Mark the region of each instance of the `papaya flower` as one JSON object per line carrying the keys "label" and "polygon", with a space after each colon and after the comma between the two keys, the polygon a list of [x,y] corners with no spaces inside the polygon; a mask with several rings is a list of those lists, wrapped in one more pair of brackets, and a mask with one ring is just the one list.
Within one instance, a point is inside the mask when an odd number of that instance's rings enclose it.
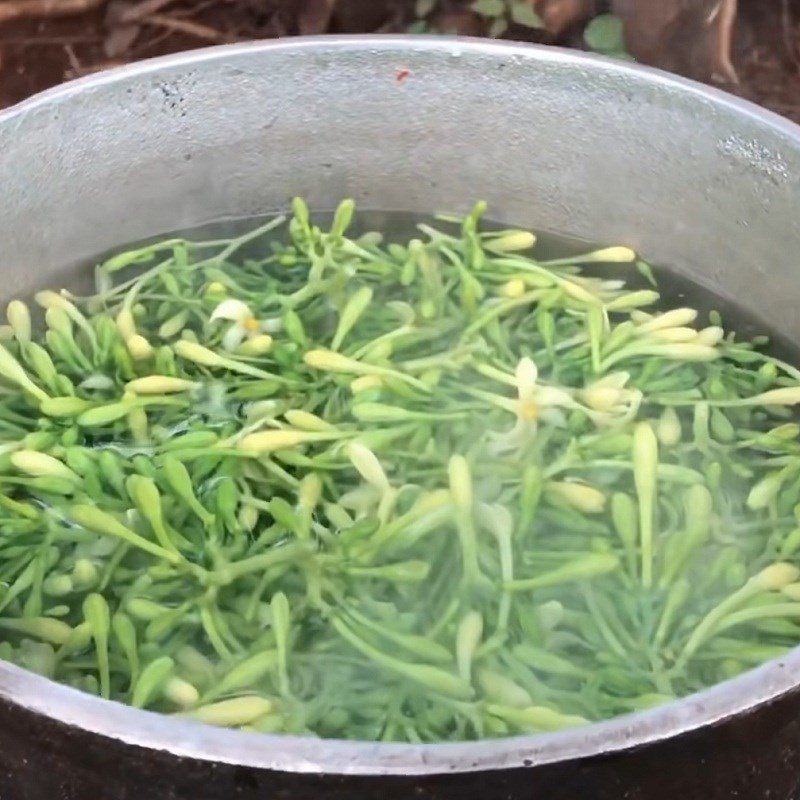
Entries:
{"label": "papaya flower", "polygon": [[626,387],[630,377],[628,372],[621,371],[611,373],[593,382],[580,392],[580,397],[584,404],[586,412],[597,426],[603,426],[626,423],[635,418],[642,401],[642,392],[636,389]]}
{"label": "papaya flower", "polygon": [[503,376],[503,380],[516,388],[517,396],[515,400],[491,393],[473,389],[473,393],[516,415],[516,422],[511,430],[496,436],[493,448],[498,452],[520,448],[535,437],[540,420],[556,426],[563,426],[565,422],[564,409],[573,409],[581,407],[573,398],[570,389],[542,384],[538,380],[538,368],[531,358],[523,357],[517,365],[513,379]]}
{"label": "papaya flower", "polygon": [[269,334],[277,331],[280,327],[280,320],[272,319],[261,320],[254,315],[248,305],[239,299],[227,298],[219,303],[211,314],[210,321],[226,320],[232,323],[224,333],[222,339],[222,348],[229,352],[233,352],[243,348],[245,352],[253,350],[253,355],[270,348],[271,340]]}

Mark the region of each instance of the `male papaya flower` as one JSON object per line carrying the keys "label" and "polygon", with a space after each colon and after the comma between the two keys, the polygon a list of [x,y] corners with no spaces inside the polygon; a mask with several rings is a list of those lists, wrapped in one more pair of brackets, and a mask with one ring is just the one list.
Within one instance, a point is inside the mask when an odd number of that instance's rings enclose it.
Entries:
{"label": "male papaya flower", "polygon": [[609,374],[593,382],[580,393],[580,397],[586,407],[586,412],[598,426],[626,423],[635,418],[642,401],[642,391],[626,387],[631,375],[627,372],[621,371]]}
{"label": "male papaya flower", "polygon": [[517,364],[513,381],[517,391],[517,399],[513,400],[492,393],[476,391],[483,398],[515,414],[517,421],[511,430],[495,437],[494,448],[498,452],[521,447],[535,436],[540,420],[561,427],[564,423],[563,409],[572,409],[580,407],[567,389],[559,387],[541,384],[538,380],[538,368],[531,358],[523,357]]}
{"label": "male papaya flower", "polygon": [[535,425],[539,419],[553,418],[557,422],[561,420],[561,414],[556,410],[566,408],[576,408],[578,405],[566,388],[545,385],[538,382],[538,369],[535,363],[529,358],[525,357],[519,361],[515,373],[518,396],[517,409],[518,425]]}
{"label": "male papaya flower", "polygon": [[[270,319],[260,319],[255,316],[247,304],[240,300],[228,298],[221,301],[216,307],[210,317],[210,321],[225,320],[232,322],[222,337],[222,347],[229,352],[233,352],[242,346],[249,350],[248,343],[259,342],[267,343],[264,335],[278,331],[281,325],[280,320]],[[255,348],[261,350],[264,348]]]}
{"label": "male papaya flower", "polygon": [[535,436],[540,421],[562,428],[566,423],[564,412],[568,410],[581,410],[598,426],[622,424],[635,418],[642,400],[641,391],[626,387],[630,375],[625,372],[612,373],[594,382],[582,390],[543,384],[538,381],[538,370],[534,362],[528,357],[523,357],[518,363],[513,378],[490,368],[481,371],[516,387],[517,393],[516,400],[480,390],[470,390],[472,394],[515,414],[517,419],[512,429],[495,437],[493,449],[498,453],[521,447]]}
{"label": "male papaya flower", "polygon": [[714,325],[698,330],[690,326],[696,319],[698,315],[697,310],[690,308],[679,308],[658,314],[650,314],[638,310],[632,313],[631,318],[636,323],[635,332],[638,336],[658,342],[670,344],[678,344],[693,343],[709,347],[713,347],[721,341],[725,334],[721,327]]}

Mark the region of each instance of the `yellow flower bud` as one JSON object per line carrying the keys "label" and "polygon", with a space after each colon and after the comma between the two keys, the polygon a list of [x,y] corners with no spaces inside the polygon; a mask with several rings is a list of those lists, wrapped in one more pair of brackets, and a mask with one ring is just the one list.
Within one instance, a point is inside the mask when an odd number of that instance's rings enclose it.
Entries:
{"label": "yellow flower bud", "polygon": [[629,310],[644,305],[650,305],[658,301],[660,296],[658,293],[652,290],[640,290],[621,295],[606,303],[606,309],[609,311]]}
{"label": "yellow flower bud", "polygon": [[175,343],[173,347],[175,353],[180,357],[197,364],[209,367],[221,367],[225,365],[225,360],[215,352],[195,342],[183,339]]}
{"label": "yellow flower bud", "polygon": [[273,342],[273,338],[267,334],[261,334],[246,340],[238,347],[238,352],[243,355],[252,356],[257,356],[265,354],[271,350]]}
{"label": "yellow flower bud", "polygon": [[66,336],[72,336],[72,321],[65,311],[59,308],[52,307],[47,309],[45,313],[45,322],[48,328],[58,332]]}
{"label": "yellow flower bud", "polygon": [[227,727],[237,727],[251,723],[257,719],[273,710],[274,704],[270,699],[252,695],[224,700],[198,707],[185,715],[191,718],[212,725]]}
{"label": "yellow flower bud", "polygon": [[652,338],[658,341],[670,343],[683,343],[695,341],[698,335],[697,331],[688,327],[673,327],[655,330],[651,334]]}
{"label": "yellow flower bud", "polygon": [[689,343],[670,343],[659,346],[658,354],[664,357],[680,361],[685,361],[700,362],[714,360],[720,356],[720,352],[714,348],[694,342]]}
{"label": "yellow flower bud", "polygon": [[384,493],[389,487],[389,481],[377,457],[369,448],[358,442],[351,442],[346,449],[348,457],[355,468],[366,481],[380,491]]}
{"label": "yellow flower bud", "polygon": [[484,242],[485,249],[499,253],[511,252],[525,250],[532,248],[536,242],[536,237],[533,233],[522,230],[511,230],[495,238],[489,239]]}
{"label": "yellow flower bud", "polygon": [[579,284],[572,281],[564,281],[561,285],[566,294],[578,301],[589,304],[595,304],[599,301],[597,297]]}
{"label": "yellow flower bud", "polygon": [[73,304],[57,292],[50,290],[44,290],[36,293],[34,296],[35,302],[45,309],[56,308],[67,311],[73,308]]}
{"label": "yellow flower bud", "polygon": [[509,299],[515,299],[521,297],[525,292],[526,287],[524,282],[520,279],[516,278],[508,281],[502,288],[502,294]]}
{"label": "yellow flower bud", "polygon": [[298,500],[300,507],[308,509],[314,509],[321,499],[323,489],[322,482],[318,474],[314,473],[309,473],[301,480],[298,492]]}
{"label": "yellow flower bud", "polygon": [[473,504],[473,489],[471,471],[468,463],[464,457],[460,455],[453,455],[450,459],[448,466],[449,483],[452,497],[456,505],[466,508],[471,509]]}
{"label": "yellow flower bud", "polygon": [[652,332],[658,330],[669,328],[686,326],[692,323],[697,318],[698,313],[695,309],[687,308],[679,308],[652,317],[648,315],[647,319],[639,324],[638,330]]}
{"label": "yellow flower bud", "polygon": [[586,514],[599,514],[605,509],[606,497],[602,492],[588,484],[563,481],[565,482],[550,482],[547,486],[548,493],[556,499]]}
{"label": "yellow flower bud", "polygon": [[594,251],[584,256],[575,258],[575,261],[579,261],[583,263],[595,262],[610,263],[625,263],[634,261],[636,257],[635,251],[628,247],[624,246],[614,246]]}
{"label": "yellow flower bud", "polygon": [[66,479],[77,483],[81,482],[79,476],[59,460],[47,454],[32,450],[22,449],[11,454],[10,459],[15,468],[26,474],[36,477],[54,477]]}
{"label": "yellow flower bud", "polygon": [[126,307],[121,310],[118,314],[115,321],[116,325],[121,337],[126,341],[136,334],[136,326],[131,311]]}
{"label": "yellow flower bud", "polygon": [[370,389],[378,389],[382,387],[382,379],[376,375],[365,375],[354,379],[350,384],[350,389],[353,394],[357,394]]}
{"label": "yellow flower bud", "polygon": [[595,411],[608,412],[621,402],[622,390],[612,386],[589,386],[582,394],[584,402]]}
{"label": "yellow flower bud", "polygon": [[304,362],[309,366],[313,368],[325,371],[338,372],[362,372],[364,366],[358,361],[332,351],[319,349],[308,351],[304,356]]}
{"label": "yellow flower bud", "polygon": [[296,430],[268,430],[247,435],[238,442],[238,449],[259,454],[264,454],[284,449],[289,449],[305,443],[327,439],[332,437],[321,432],[312,432]]}
{"label": "yellow flower bud", "polygon": [[136,334],[126,339],[126,346],[131,358],[137,361],[145,360],[151,357],[153,353],[153,348],[147,339],[143,335]]}
{"label": "yellow flower bud", "polygon": [[252,531],[255,527],[257,523],[259,514],[257,509],[250,505],[242,505],[237,515],[237,520],[244,530],[248,531]]}
{"label": "yellow flower bud", "polygon": [[452,498],[451,493],[445,489],[438,489],[422,494],[413,506],[413,511],[421,513],[427,513],[447,505],[451,502]]}
{"label": "yellow flower bud", "polygon": [[285,412],[284,416],[291,425],[296,428],[307,431],[330,431],[335,429],[333,425],[329,423],[317,415],[303,410],[294,409]]}
{"label": "yellow flower bud", "polygon": [[167,682],[164,688],[163,693],[165,697],[177,705],[183,708],[188,708],[196,704],[199,699],[199,692],[192,684],[180,678],[172,676]]}
{"label": "yellow flower bud", "polygon": [[130,381],[126,385],[126,390],[138,395],[156,395],[176,393],[186,391],[198,385],[195,382],[180,378],[169,376],[155,375],[151,375]]}
{"label": "yellow flower bud", "polygon": [[724,330],[718,326],[709,326],[698,332],[695,340],[697,344],[702,344],[711,347],[713,347],[719,343],[724,337]]}
{"label": "yellow flower bud", "polygon": [[224,294],[227,290],[224,284],[218,281],[213,281],[208,283],[205,289],[205,294]]}
{"label": "yellow flower bud", "polygon": [[753,404],[768,405],[794,405],[800,403],[800,387],[785,387],[768,391],[749,399]]}
{"label": "yellow flower bud", "polygon": [[139,445],[143,445],[149,443],[149,430],[147,414],[144,408],[135,406],[127,413],[127,420],[134,442]]}
{"label": "yellow flower bud", "polygon": [[791,564],[784,562],[777,562],[760,571],[757,575],[750,579],[753,584],[766,591],[778,591],[797,580],[800,575],[800,569]]}
{"label": "yellow flower bud", "polygon": [[466,613],[458,626],[456,634],[456,657],[459,675],[466,681],[470,681],[473,656],[482,638],[483,632],[483,616],[478,612],[473,610]]}
{"label": "yellow flower bud", "polygon": [[13,300],[8,304],[7,311],[7,318],[17,340],[23,345],[31,341],[31,319],[29,310],[26,304],[19,300]]}
{"label": "yellow flower bud", "polygon": [[679,443],[682,435],[680,420],[676,411],[673,407],[669,406],[662,412],[658,422],[656,431],[659,441],[667,447],[671,447]]}

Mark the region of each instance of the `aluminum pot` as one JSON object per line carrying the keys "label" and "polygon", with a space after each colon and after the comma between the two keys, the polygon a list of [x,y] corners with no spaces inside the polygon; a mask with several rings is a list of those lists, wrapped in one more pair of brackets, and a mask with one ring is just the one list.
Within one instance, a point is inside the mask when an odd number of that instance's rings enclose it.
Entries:
{"label": "aluminum pot", "polygon": [[[366,207],[420,211],[464,210],[478,197],[488,200],[495,219],[601,241],[630,243],[655,263],[673,264],[800,342],[800,285],[795,264],[800,245],[800,129],[743,101],[663,73],[577,53],[500,43],[439,38],[326,38],[216,48],[152,61],[68,84],[0,114],[0,269],[5,297],[61,282],[65,269],[113,246],[176,229],[285,207],[291,195],[304,195],[312,207],[329,208],[347,194]],[[660,709],[562,733],[461,744],[413,745],[335,742],[230,732],[172,719],[83,695],[7,664],[0,664],[0,796],[3,800],[242,799],[297,800],[447,798],[494,800],[654,800],[800,797],[800,650],[734,680]]]}

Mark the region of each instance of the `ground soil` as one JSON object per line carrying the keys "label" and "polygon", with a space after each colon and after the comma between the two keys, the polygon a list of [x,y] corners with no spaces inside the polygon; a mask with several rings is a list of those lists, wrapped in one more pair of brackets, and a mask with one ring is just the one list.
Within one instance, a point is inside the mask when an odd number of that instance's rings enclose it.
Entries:
{"label": "ground soil", "polygon": [[[357,0],[346,4],[347,12],[327,20],[324,12],[326,0],[160,0],[148,0],[153,5],[162,5],[133,25],[119,25],[120,16],[141,5],[142,0],[115,0],[73,17],[0,23],[0,106],[6,106],[64,80],[134,60],[224,42],[289,35],[318,27],[332,32],[405,31],[413,15],[413,0]],[[800,122],[800,0],[740,0],[733,56],[741,83],[724,87]],[[447,0],[456,22],[469,32],[476,33],[474,19],[466,18],[460,0]],[[560,43],[575,44],[581,40],[574,30],[566,32]],[[297,11],[303,6],[312,11],[303,19]],[[525,30],[511,29],[510,36],[525,36]]]}

